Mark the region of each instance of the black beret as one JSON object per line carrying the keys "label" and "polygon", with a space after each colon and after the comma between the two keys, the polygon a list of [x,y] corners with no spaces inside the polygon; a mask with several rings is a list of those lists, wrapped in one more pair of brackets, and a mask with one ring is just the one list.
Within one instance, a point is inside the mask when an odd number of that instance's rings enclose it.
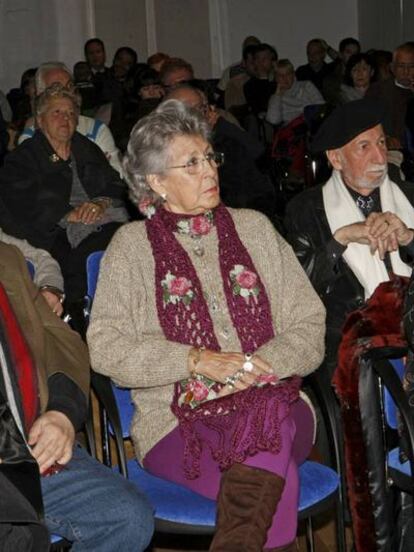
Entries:
{"label": "black beret", "polygon": [[310,148],[313,153],[340,148],[349,142],[363,132],[381,123],[384,117],[384,104],[378,100],[371,98],[364,98],[359,100],[349,102],[336,108],[325,120],[320,127],[311,143]]}

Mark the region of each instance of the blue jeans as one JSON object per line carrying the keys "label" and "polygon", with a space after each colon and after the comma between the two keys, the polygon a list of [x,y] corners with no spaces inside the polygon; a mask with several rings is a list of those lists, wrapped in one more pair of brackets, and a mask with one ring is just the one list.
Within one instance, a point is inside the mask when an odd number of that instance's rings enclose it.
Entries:
{"label": "blue jeans", "polygon": [[102,552],[141,552],[149,545],[154,529],[153,510],[146,497],[129,481],[93,459],[78,444],[74,449],[72,458],[62,471],[54,475],[41,478],[46,524],[50,532],[61,536],[73,543],[71,550],[75,552],[87,551]]}

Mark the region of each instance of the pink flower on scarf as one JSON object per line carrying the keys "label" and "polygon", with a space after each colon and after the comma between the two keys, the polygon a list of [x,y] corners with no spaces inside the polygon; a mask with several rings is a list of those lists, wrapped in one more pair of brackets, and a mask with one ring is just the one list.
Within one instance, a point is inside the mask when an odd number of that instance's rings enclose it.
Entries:
{"label": "pink flower on scarf", "polygon": [[256,286],[257,280],[257,275],[253,272],[246,269],[245,268],[242,272],[236,275],[235,279],[241,288],[250,289],[248,290],[252,289]]}
{"label": "pink flower on scarf", "polygon": [[182,297],[186,295],[190,290],[192,285],[190,280],[184,277],[176,277],[168,282],[168,290],[171,295],[176,295]]}
{"label": "pink flower on scarf", "polygon": [[207,217],[203,215],[199,215],[191,219],[190,226],[190,230],[191,234],[198,235],[205,235],[209,233],[212,227],[212,223]]}
{"label": "pink flower on scarf", "polygon": [[139,202],[138,207],[139,211],[145,216],[149,218],[151,218],[155,213],[155,207],[152,202],[150,198],[144,198]]}
{"label": "pink flower on scarf", "polygon": [[202,401],[206,399],[209,393],[209,388],[201,381],[197,379],[189,381],[186,386],[186,391],[192,393],[193,400],[198,401]]}

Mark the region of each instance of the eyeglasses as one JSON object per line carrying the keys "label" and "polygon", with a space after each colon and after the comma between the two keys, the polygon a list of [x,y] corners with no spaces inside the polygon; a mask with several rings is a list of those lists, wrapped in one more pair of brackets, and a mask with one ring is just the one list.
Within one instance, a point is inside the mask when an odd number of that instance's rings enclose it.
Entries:
{"label": "eyeglasses", "polygon": [[176,169],[181,168],[185,169],[188,174],[193,175],[201,173],[203,167],[205,162],[208,162],[211,167],[217,168],[221,166],[224,162],[224,154],[217,152],[210,152],[201,157],[193,157],[186,163],[182,165],[166,167],[166,169]]}

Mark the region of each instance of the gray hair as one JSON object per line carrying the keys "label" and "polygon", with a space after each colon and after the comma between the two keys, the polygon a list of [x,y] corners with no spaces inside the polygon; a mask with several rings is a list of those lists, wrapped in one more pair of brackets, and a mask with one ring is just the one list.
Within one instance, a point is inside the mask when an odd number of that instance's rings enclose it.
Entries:
{"label": "gray hair", "polygon": [[205,141],[210,141],[210,132],[208,124],[197,111],[176,100],[172,99],[164,102],[154,111],[137,122],[131,133],[126,154],[123,161],[124,172],[129,188],[131,200],[138,205],[143,200],[147,200],[155,205],[160,203],[161,199],[149,186],[147,179],[150,174],[164,175],[168,164],[169,156],[169,145],[176,136],[201,136]]}
{"label": "gray hair", "polygon": [[47,62],[40,65],[37,70],[35,76],[35,80],[36,94],[41,94],[46,88],[45,79],[45,75],[50,71],[58,69],[64,71],[69,74],[69,75],[73,81],[73,76],[71,72],[67,66],[62,62]]}
{"label": "gray hair", "polygon": [[34,114],[37,123],[38,118],[44,113],[47,107],[50,100],[57,98],[62,98],[69,99],[72,103],[78,117],[80,110],[80,99],[79,95],[66,89],[65,87],[58,83],[56,83],[45,89],[42,93],[35,98],[34,105]]}

